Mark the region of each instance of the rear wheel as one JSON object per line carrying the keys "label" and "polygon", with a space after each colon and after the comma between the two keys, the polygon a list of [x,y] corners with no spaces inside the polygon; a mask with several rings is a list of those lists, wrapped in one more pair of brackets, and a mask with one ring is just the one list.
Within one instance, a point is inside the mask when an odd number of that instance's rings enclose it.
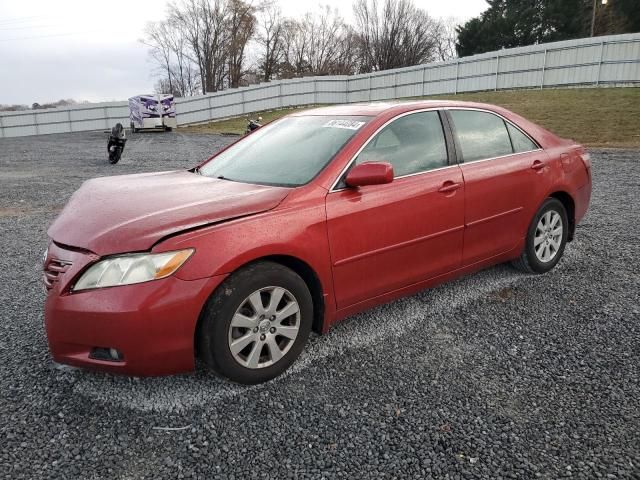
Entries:
{"label": "rear wheel", "polygon": [[524,249],[521,256],[512,263],[518,269],[528,273],[545,273],[553,268],[559,261],[564,251],[567,240],[569,225],[566,210],[561,202],[555,198],[547,198],[534,217],[528,230]]}
{"label": "rear wheel", "polygon": [[211,296],[204,309],[198,333],[198,354],[207,366],[219,374],[239,383],[253,384],[270,380],[285,371],[301,353],[311,328],[313,313],[313,305],[310,293],[303,279],[290,269],[272,262],[259,262],[243,268],[232,275]]}

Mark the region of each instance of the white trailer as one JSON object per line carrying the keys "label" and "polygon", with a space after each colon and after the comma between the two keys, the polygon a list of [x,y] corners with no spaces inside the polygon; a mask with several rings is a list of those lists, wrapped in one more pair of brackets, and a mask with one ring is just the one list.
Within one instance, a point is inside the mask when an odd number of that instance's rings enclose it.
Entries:
{"label": "white trailer", "polygon": [[174,98],[173,95],[161,94],[156,95],[150,94],[143,94],[129,98],[130,122],[132,133],[142,129],[157,129],[170,130],[177,127],[176,111]]}

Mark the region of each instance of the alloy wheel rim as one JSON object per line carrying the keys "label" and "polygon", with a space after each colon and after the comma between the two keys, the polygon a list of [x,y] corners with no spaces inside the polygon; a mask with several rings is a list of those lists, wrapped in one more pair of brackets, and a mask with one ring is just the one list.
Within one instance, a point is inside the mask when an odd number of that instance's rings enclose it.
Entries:
{"label": "alloy wheel rim", "polygon": [[560,215],[557,211],[550,210],[543,214],[539,220],[534,237],[534,250],[537,258],[540,262],[547,263],[553,260],[557,255],[560,249],[562,243],[563,229],[563,223]]}
{"label": "alloy wheel rim", "polygon": [[300,324],[300,307],[295,297],[286,289],[276,286],[270,286],[255,291],[243,300],[233,316],[229,329],[228,340],[229,348],[234,359],[241,365],[250,369],[264,368],[273,365],[283,358],[292,347],[298,335]]}

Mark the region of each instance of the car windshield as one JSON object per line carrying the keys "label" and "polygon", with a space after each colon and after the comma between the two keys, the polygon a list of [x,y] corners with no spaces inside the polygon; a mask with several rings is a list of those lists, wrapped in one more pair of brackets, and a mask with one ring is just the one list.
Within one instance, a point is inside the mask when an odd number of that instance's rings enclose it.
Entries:
{"label": "car windshield", "polygon": [[358,116],[296,116],[285,118],[259,129],[246,138],[231,146],[200,168],[199,173],[206,176],[246,183],[295,187],[308,183],[326,166],[341,149],[372,117]]}

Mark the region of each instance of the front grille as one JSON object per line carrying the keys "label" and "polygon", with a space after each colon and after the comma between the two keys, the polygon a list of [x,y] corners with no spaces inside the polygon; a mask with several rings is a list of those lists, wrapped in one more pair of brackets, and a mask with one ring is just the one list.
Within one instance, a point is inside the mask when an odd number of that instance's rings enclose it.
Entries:
{"label": "front grille", "polygon": [[51,290],[59,279],[62,274],[71,266],[72,262],[66,260],[62,260],[54,258],[51,258],[46,264],[44,270],[43,281],[46,289]]}

